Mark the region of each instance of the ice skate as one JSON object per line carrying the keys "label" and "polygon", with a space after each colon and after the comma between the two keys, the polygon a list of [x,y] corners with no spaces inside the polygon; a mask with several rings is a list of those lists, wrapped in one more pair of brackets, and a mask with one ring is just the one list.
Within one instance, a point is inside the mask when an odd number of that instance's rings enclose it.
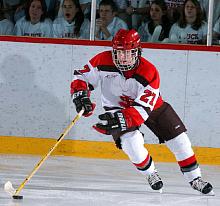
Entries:
{"label": "ice skate", "polygon": [[191,182],[190,183],[191,187],[196,190],[202,193],[202,194],[209,195],[215,195],[213,191],[213,188],[211,184],[202,180],[201,177],[199,177],[195,179]]}
{"label": "ice skate", "polygon": [[149,175],[147,179],[149,184],[153,190],[158,190],[161,194],[162,192],[163,183],[160,177],[157,172],[158,171],[154,171],[151,175]]}

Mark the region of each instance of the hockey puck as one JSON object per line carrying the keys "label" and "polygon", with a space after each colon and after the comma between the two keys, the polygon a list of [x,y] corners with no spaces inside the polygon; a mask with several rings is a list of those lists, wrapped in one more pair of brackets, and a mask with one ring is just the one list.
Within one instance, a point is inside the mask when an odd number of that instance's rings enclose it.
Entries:
{"label": "hockey puck", "polygon": [[23,196],[15,195],[11,196],[14,198],[12,199],[23,199]]}

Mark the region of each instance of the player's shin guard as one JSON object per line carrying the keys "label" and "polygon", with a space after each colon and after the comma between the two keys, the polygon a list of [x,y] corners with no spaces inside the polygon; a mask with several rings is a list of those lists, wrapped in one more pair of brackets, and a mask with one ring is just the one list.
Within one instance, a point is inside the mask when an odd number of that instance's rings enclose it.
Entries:
{"label": "player's shin guard", "polygon": [[[198,164],[194,153],[191,146],[191,143],[188,137],[185,132],[175,138],[170,140],[166,142],[166,144],[171,151],[172,151],[176,158],[180,167],[180,169],[184,176],[190,184],[192,188],[201,192],[204,194],[211,192],[212,188],[211,184],[203,181],[201,178],[201,171]],[[200,183],[203,182],[204,184]],[[197,180],[196,182],[194,181]],[[200,180],[202,181],[197,181]],[[196,183],[199,182],[198,184]]]}
{"label": "player's shin guard", "polygon": [[144,146],[144,142],[143,137],[139,130],[135,130],[137,131],[130,132],[125,134],[121,136],[122,149],[128,156],[131,161],[135,166],[140,173],[147,177],[148,182],[153,190],[159,190],[162,188],[163,184],[161,179],[157,173],[155,167],[154,163],[146,148]]}
{"label": "player's shin guard", "polygon": [[192,149],[190,140],[189,139],[185,132],[184,132],[178,136],[177,137],[166,142],[167,147],[168,147],[175,156],[176,160],[177,160],[180,167],[180,169],[184,175],[186,179],[190,182],[194,179],[201,176],[201,172],[198,164],[197,163],[196,158]]}

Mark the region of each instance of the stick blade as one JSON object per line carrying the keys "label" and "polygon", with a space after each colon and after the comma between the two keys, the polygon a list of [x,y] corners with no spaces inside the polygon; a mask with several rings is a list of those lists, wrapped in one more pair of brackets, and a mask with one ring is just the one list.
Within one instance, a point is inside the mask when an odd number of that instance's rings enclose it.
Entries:
{"label": "stick blade", "polygon": [[9,195],[13,196],[14,195],[16,191],[13,186],[11,182],[9,181],[7,181],[4,186],[5,193],[6,191]]}
{"label": "stick blade", "polygon": [[21,200],[23,199],[23,196],[19,195],[13,195],[12,197],[14,198],[12,199]]}

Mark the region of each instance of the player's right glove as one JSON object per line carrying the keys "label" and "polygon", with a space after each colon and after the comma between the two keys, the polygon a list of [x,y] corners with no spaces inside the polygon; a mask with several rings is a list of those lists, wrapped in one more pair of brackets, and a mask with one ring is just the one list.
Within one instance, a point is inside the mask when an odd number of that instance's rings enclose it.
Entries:
{"label": "player's right glove", "polygon": [[93,125],[93,128],[97,131],[103,134],[110,135],[115,135],[125,131],[128,129],[128,124],[122,112],[120,111],[113,113],[107,112],[103,114],[99,115],[99,119],[106,123],[105,124],[101,123],[96,123],[98,124]]}
{"label": "player's right glove", "polygon": [[78,91],[74,93],[73,93],[72,97],[74,105],[75,103],[76,110],[78,113],[83,109],[85,110],[83,114],[83,116],[87,117],[91,115],[95,107],[95,104],[91,102],[90,98],[89,97],[89,91],[85,90],[80,90],[82,91]]}

